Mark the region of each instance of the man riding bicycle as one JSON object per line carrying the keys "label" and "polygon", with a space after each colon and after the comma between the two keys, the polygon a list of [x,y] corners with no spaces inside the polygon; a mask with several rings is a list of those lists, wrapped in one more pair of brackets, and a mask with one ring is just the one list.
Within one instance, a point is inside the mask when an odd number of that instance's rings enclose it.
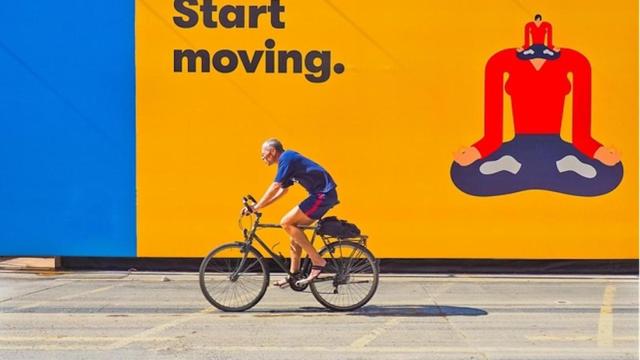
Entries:
{"label": "man riding bicycle", "polygon": [[[291,258],[290,271],[294,276],[299,273],[301,253],[303,249],[309,256],[313,265],[307,278],[300,280],[297,284],[304,285],[318,277],[323,270],[326,262],[311,244],[302,230],[297,227],[301,225],[309,225],[319,219],[330,209],[339,203],[336,190],[336,185],[329,173],[322,167],[311,160],[292,150],[284,150],[282,143],[276,139],[269,139],[263,143],[261,153],[262,159],[269,166],[277,162],[278,168],[274,182],[270,185],[262,197],[250,210],[255,212],[269,205],[284,195],[293,183],[297,182],[307,190],[309,196],[285,215],[280,222],[281,226],[291,236]],[[286,287],[289,283],[289,276],[274,283],[278,287]],[[247,211],[246,207],[243,212]]]}

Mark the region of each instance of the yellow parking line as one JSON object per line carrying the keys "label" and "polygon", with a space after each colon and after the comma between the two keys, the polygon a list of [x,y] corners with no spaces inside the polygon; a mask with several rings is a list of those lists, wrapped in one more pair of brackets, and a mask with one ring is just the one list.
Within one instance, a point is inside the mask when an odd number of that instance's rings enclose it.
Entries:
{"label": "yellow parking line", "polygon": [[[591,341],[595,341],[599,338],[596,336],[526,336],[527,340],[534,341]],[[617,341],[631,341],[638,340],[638,336],[620,336],[618,337],[613,337],[612,340]]]}
{"label": "yellow parking line", "polygon": [[105,291],[113,288],[119,285],[120,284],[115,284],[113,285],[107,286],[87,291],[83,292],[60,297],[56,300],[68,300],[80,297],[91,294],[93,294]]}
{"label": "yellow parking line", "polygon": [[132,343],[145,339],[150,338],[150,336],[158,333],[176,325],[192,320],[201,316],[206,313],[210,313],[214,310],[211,306],[198,312],[192,313],[187,315],[181,316],[174,320],[153,327],[135,335],[131,336],[127,338],[121,339],[107,346],[107,349],[114,350],[122,348]]}
{"label": "yellow parking line", "polygon": [[357,339],[350,344],[350,347],[355,348],[362,348],[364,347],[383,333],[400,322],[400,318],[393,318],[388,320],[381,326],[375,329],[369,333]]}
{"label": "yellow parking line", "polygon": [[612,307],[616,289],[615,285],[610,284],[605,287],[598,325],[598,347],[611,347],[613,344],[613,320]]}

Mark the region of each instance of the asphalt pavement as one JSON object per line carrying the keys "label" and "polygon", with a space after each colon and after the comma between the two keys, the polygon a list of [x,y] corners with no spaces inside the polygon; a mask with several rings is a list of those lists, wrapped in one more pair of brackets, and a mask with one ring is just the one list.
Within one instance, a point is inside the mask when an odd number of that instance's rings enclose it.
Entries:
{"label": "asphalt pavement", "polygon": [[354,312],[342,313],[328,311],[315,300],[311,293],[271,288],[257,306],[245,313],[223,313],[212,307],[201,294],[195,273],[159,273],[20,271],[0,270],[0,359],[386,359],[578,359],[583,360],[638,359],[638,278],[634,276],[547,276],[383,275],[377,292],[369,304]]}

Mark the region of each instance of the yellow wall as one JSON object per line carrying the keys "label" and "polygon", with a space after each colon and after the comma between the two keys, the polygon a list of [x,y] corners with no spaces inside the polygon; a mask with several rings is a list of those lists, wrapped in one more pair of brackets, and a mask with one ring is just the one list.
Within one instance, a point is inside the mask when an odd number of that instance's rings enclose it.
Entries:
{"label": "yellow wall", "polygon": [[[272,29],[266,21],[257,29],[208,29],[200,25],[191,29],[179,29],[171,19],[177,14],[170,0],[138,0],[136,9],[138,256],[199,257],[220,243],[240,239],[237,220],[243,194],[261,195],[277,170],[260,161],[260,142],[269,137],[279,137],[287,147],[299,151],[326,167],[339,185],[340,204],[332,213],[357,223],[370,237],[370,247],[378,257],[427,258],[465,258],[590,259],[638,257],[638,10],[636,1],[428,1],[394,2],[318,0],[284,1],[286,29]],[[449,173],[453,152],[478,140],[483,134],[483,68],[489,56],[504,48],[522,46],[523,26],[538,12],[554,25],[554,44],[579,50],[589,58],[593,72],[593,134],[596,139],[621,150],[626,173],[620,186],[609,194],[591,199],[537,190],[486,198],[466,196],[453,185]],[[333,59],[346,65],[346,71],[321,84],[312,84],[299,74],[193,73],[173,73],[173,49],[208,49],[211,53],[223,48],[252,50],[263,49],[267,37],[276,40],[276,50],[331,50]],[[278,221],[285,212],[304,198],[304,190],[297,188],[266,211],[265,221]],[[287,254],[286,239],[281,231],[264,235],[272,242],[281,241],[277,249]],[[506,139],[512,136],[510,109],[506,108]],[[563,124],[570,124],[570,107],[566,108]],[[563,126],[563,138],[570,140],[570,128]]]}

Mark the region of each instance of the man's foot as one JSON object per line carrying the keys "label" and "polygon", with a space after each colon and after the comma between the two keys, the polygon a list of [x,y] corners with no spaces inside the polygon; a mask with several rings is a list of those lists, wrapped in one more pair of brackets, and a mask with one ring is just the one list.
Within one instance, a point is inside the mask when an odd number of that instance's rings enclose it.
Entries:
{"label": "man's foot", "polygon": [[293,276],[287,275],[283,278],[274,282],[273,281],[273,285],[281,288],[282,290],[290,285],[290,280],[292,276],[294,277],[300,273],[298,272],[296,272],[291,274]]}
{"label": "man's foot", "polygon": [[298,286],[303,286],[308,284],[314,280],[321,274],[325,267],[326,263],[326,260],[324,265],[314,265],[311,267],[311,271],[308,277],[304,279],[297,281],[296,284]]}

